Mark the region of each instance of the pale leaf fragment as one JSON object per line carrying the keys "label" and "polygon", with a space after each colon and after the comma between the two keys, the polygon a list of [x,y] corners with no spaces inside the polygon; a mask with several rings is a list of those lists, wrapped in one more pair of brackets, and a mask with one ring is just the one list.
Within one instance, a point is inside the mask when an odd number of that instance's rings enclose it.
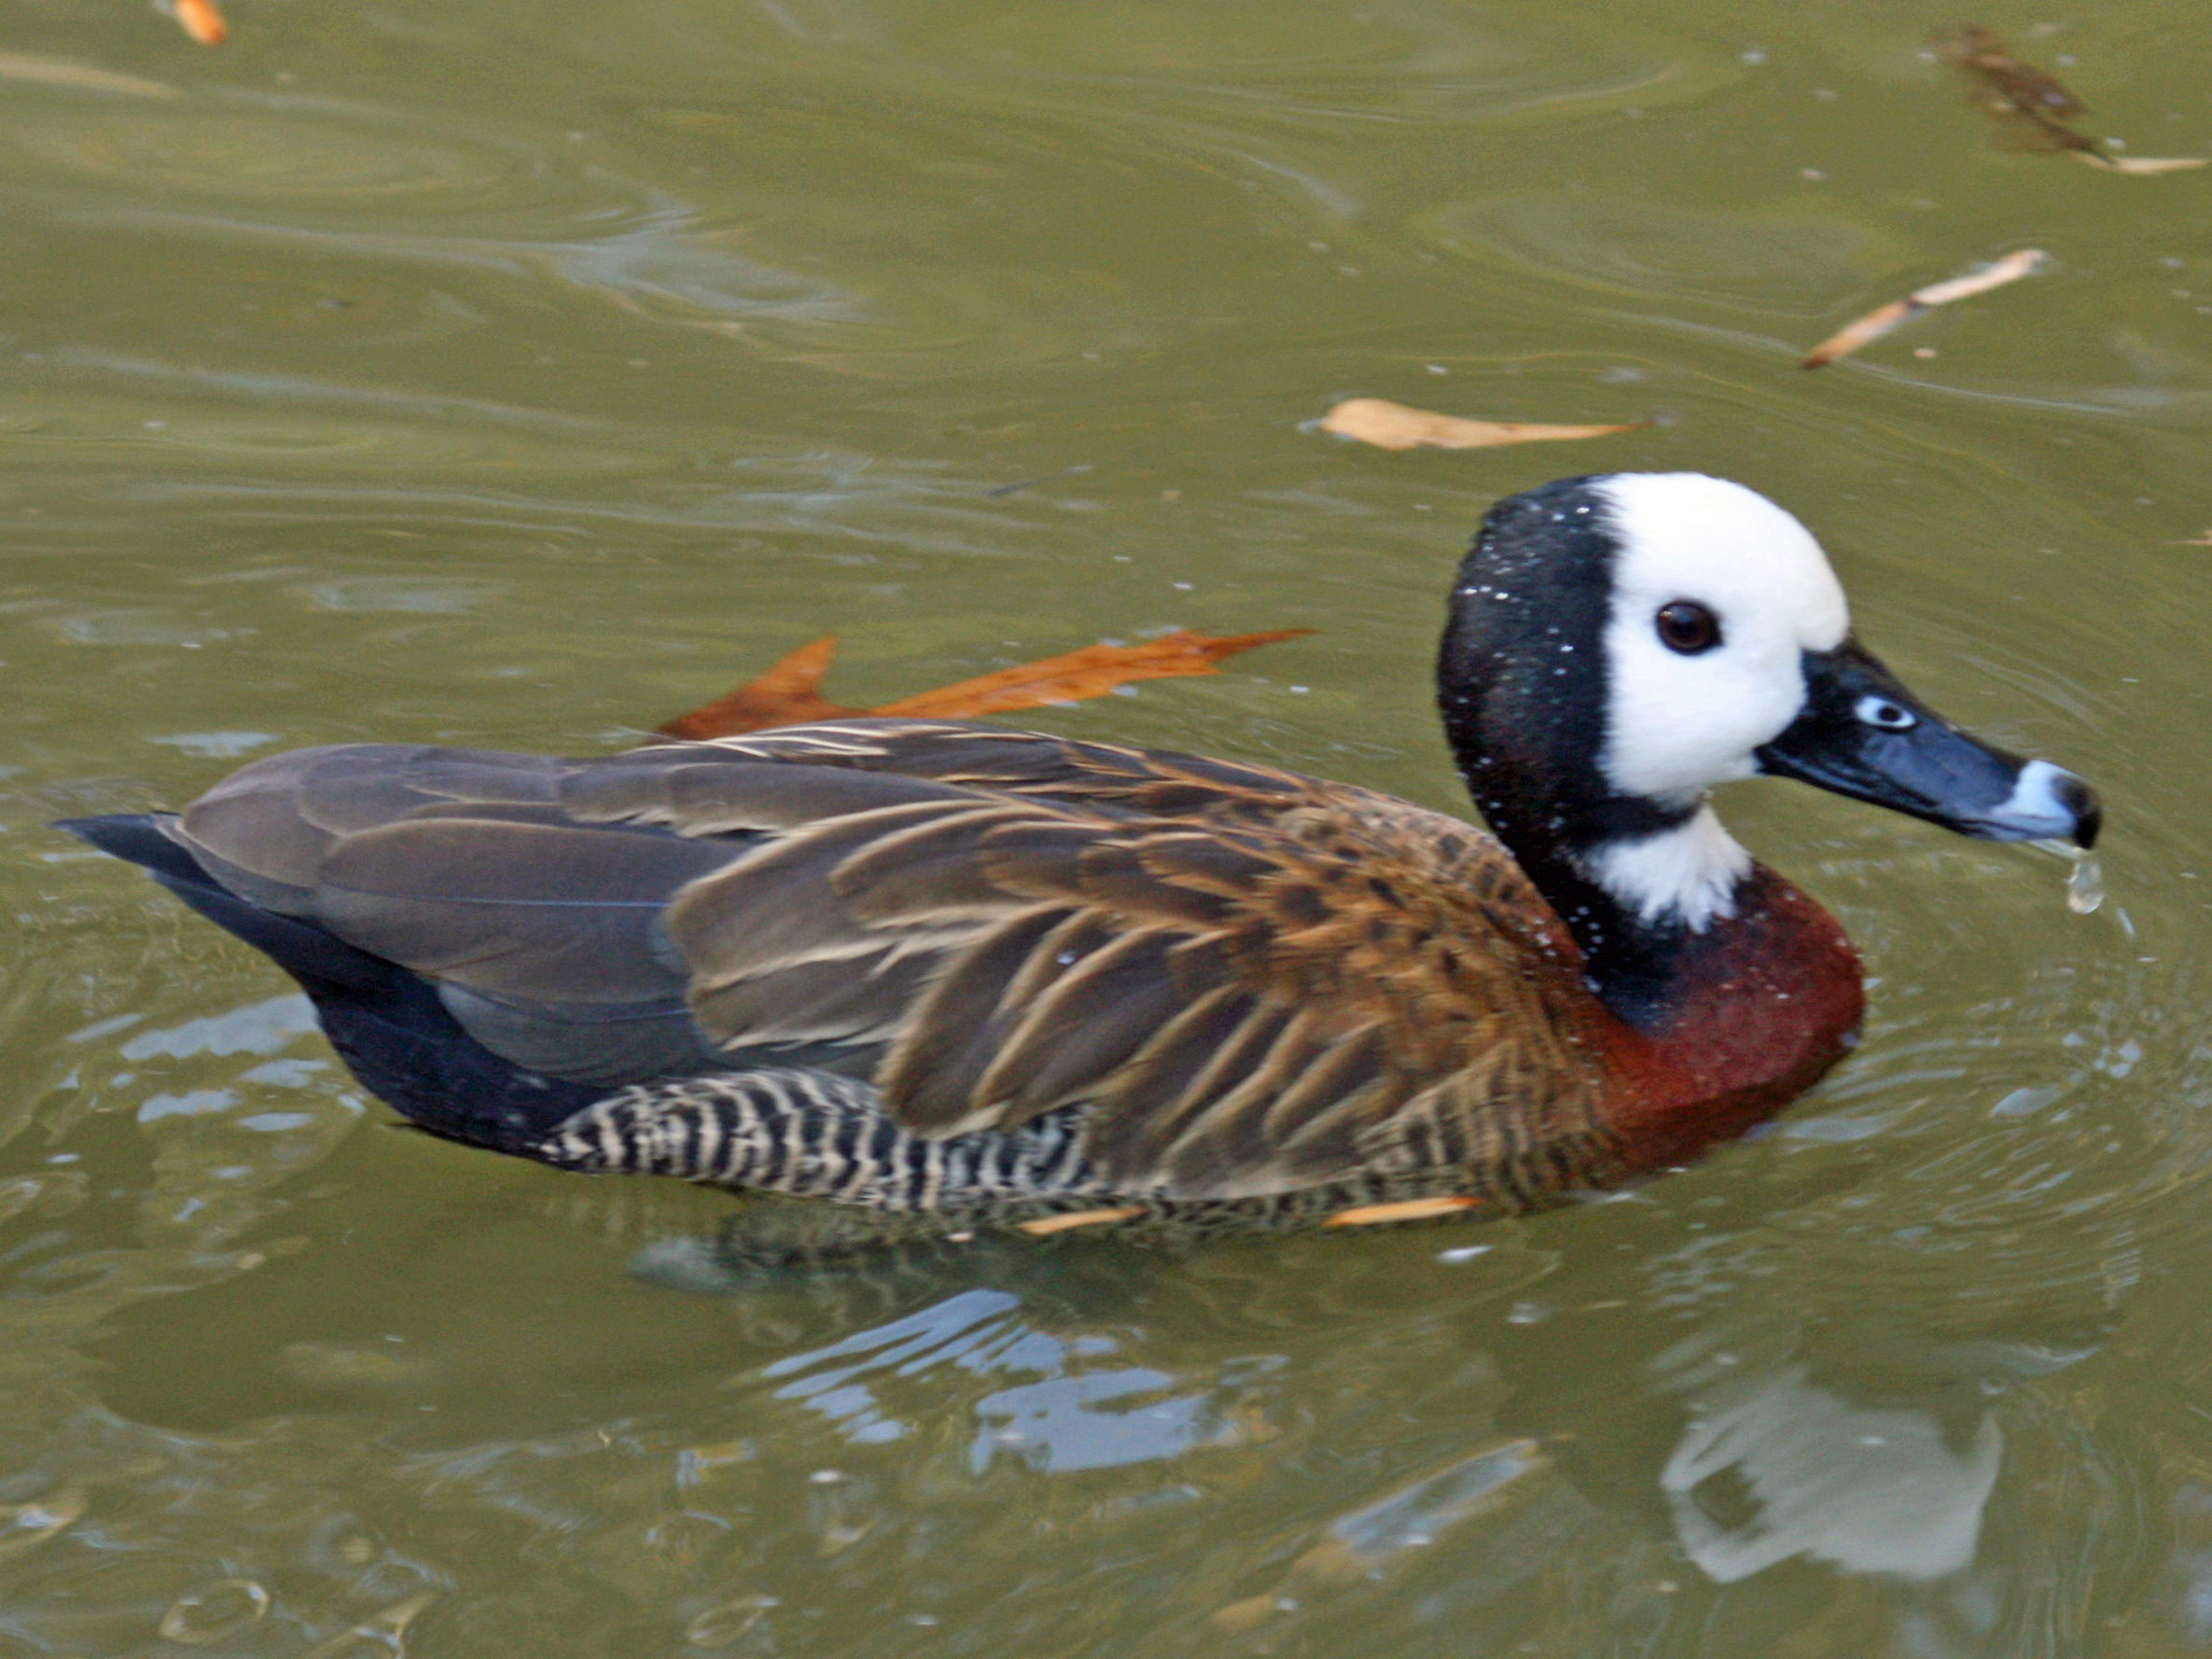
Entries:
{"label": "pale leaf fragment", "polygon": [[2031,275],[2047,262],[2049,256],[2041,250],[2023,248],[1958,277],[1927,286],[1851,322],[1816,346],[1802,359],[1801,367],[1809,369],[1820,368],[1856,352],[1927,311],[1986,292]]}
{"label": "pale leaf fragment", "polygon": [[1442,1195],[1356,1206],[1332,1214],[1323,1225],[1332,1228],[1396,1223],[1436,1219],[1463,1213],[1480,1206],[1482,1201],[1475,1197],[1461,1195]]}
{"label": "pale leaf fragment", "polygon": [[1575,425],[1478,421],[1438,413],[1379,398],[1364,397],[1343,401],[1331,408],[1318,424],[1321,430],[1395,452],[1425,447],[1469,449],[1546,441],[1581,439],[1637,430],[1650,423]]}
{"label": "pale leaf fragment", "polygon": [[2163,158],[2113,155],[2108,152],[2073,151],[2081,161],[2106,171],[2138,175],[2153,175],[2202,168],[2212,164],[2212,158]]}
{"label": "pale leaf fragment", "polygon": [[1041,1237],[1077,1229],[1117,1222],[1133,1219],[1146,1213],[1142,1205],[1072,1212],[1037,1218],[1018,1223],[1019,1230],[1032,1236]]}

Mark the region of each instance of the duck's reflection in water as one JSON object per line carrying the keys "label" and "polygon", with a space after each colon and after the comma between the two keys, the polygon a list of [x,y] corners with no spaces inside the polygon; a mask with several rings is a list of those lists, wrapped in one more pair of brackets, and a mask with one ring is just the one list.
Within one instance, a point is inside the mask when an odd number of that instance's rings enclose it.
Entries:
{"label": "duck's reflection in water", "polygon": [[[1762,1628],[1785,1607],[1812,1607],[1877,1652],[1913,1624],[1974,1652],[2051,1599],[2046,1564],[2018,1561],[2022,1525],[2073,1421],[2046,1385],[2100,1350],[2111,1317],[2094,1274],[2021,1302],[1905,1317],[1857,1295],[1788,1304],[1763,1293],[1765,1265],[1789,1243],[1760,1225],[1693,1231],[1659,1206],[1621,1203],[1574,1217],[1343,1239],[1298,1234],[1173,1249],[1099,1240],[909,1239],[869,1250],[796,1213],[810,1251],[766,1269],[758,1240],[716,1276],[694,1192],[656,1224],[592,1227],[626,1243],[646,1276],[715,1293],[712,1303],[722,1383],[668,1395],[748,1429],[746,1473],[716,1476],[716,1503],[777,1463],[816,1479],[822,1552],[850,1536],[917,1549],[960,1516],[1010,1550],[1053,1536],[1115,1561],[1151,1562],[1146,1580],[1215,1636],[1279,1644],[1419,1605],[1440,1619],[1496,1622],[1482,1652],[1593,1639],[1604,1629]],[[989,1616],[1051,1623],[1054,1607],[1018,1595]],[[1430,1355],[1416,1381],[1380,1356]]]}
{"label": "duck's reflection in water", "polygon": [[1934,1415],[1915,1410],[1862,1408],[1808,1381],[1805,1367],[1794,1366],[1703,1399],[1659,1477],[1677,1538],[1691,1559],[1718,1582],[1730,1583],[1802,1554],[1851,1570],[1931,1581],[1959,1571],[1973,1561],[1985,1506],[1998,1476],[2004,1437],[1986,1415],[1964,1447],[1954,1449]]}

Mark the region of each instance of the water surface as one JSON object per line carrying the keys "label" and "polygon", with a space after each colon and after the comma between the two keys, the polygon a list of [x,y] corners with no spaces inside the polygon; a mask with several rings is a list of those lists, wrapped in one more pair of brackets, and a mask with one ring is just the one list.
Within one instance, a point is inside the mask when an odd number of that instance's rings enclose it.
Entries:
{"label": "water surface", "polygon": [[[0,403],[0,903],[18,929],[0,998],[0,1653],[69,1655],[1114,1654],[2160,1655],[2212,1649],[2207,979],[2205,689],[2212,342],[2205,174],[2137,180],[1997,148],[1923,46],[1952,17],[1908,5],[1120,4],[1010,7],[877,0],[610,0],[594,7],[234,0],[235,43],[204,52],[142,8],[12,6],[0,66],[0,187],[7,195]],[[834,694],[876,701],[1090,641],[1176,627],[1319,629],[1227,672],[1037,716],[1050,729],[1250,756],[1454,804],[1426,685],[1445,576],[1488,501],[1565,471],[1626,467],[1717,470],[1776,495],[1829,541],[1868,640],[1948,713],[2093,777],[2111,806],[2106,908],[2070,916],[2057,863],[1771,784],[1723,803],[1742,835],[1845,917],[1875,978],[1867,1045],[1770,1134],[1628,1197],[1523,1222],[1152,1250],[1094,1237],[887,1255],[860,1270],[715,1290],[684,1267],[730,1201],[679,1187],[580,1179],[403,1135],[352,1086],[274,973],[133,875],[43,829],[54,816],[182,802],[244,758],[360,737],[596,752],[830,629],[846,641]],[[2122,0],[2074,17],[1997,10],[1979,19],[2062,72],[2137,153],[2212,153],[2199,13],[2175,0]],[[1353,393],[1501,420],[1656,423],[1585,446],[1385,456],[1303,429]],[[2049,248],[2053,270],[1811,376],[1794,356],[1858,311],[2016,246]]]}

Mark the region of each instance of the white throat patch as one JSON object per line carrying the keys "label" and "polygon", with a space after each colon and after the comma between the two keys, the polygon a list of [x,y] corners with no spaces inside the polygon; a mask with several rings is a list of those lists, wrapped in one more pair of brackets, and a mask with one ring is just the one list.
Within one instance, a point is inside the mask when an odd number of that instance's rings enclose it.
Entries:
{"label": "white throat patch", "polygon": [[1705,804],[1684,824],[1651,835],[1606,843],[1586,851],[1577,860],[1585,875],[1647,925],[1679,923],[1693,932],[1703,931],[1713,920],[1735,914],[1734,890],[1753,866],[1749,853],[1730,836],[1711,807]]}

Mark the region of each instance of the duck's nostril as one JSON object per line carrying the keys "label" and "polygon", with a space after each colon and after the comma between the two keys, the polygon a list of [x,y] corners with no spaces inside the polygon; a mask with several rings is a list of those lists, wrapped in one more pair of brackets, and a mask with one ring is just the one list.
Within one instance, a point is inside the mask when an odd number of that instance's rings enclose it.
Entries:
{"label": "duck's nostril", "polygon": [[2075,822],[2074,838],[2078,845],[2086,850],[2094,846],[2101,827],[2101,805],[2094,790],[2080,778],[2070,774],[2063,774],[2052,782],[2052,791],[2059,803],[2073,816]]}

